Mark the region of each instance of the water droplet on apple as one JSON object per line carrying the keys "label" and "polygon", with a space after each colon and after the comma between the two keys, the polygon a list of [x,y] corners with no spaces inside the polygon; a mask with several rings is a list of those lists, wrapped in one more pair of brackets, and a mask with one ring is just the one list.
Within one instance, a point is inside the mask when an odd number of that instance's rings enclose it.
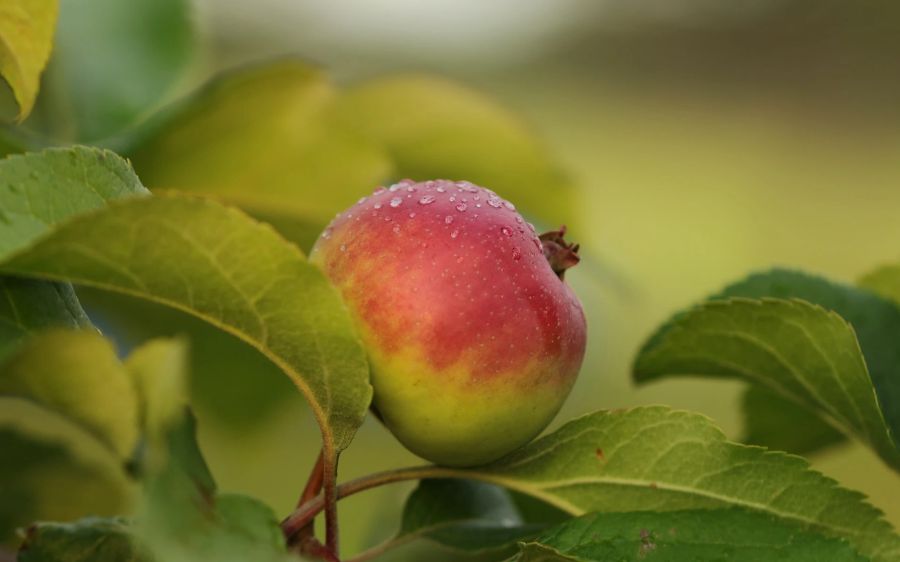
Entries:
{"label": "water droplet on apple", "polygon": [[515,261],[519,261],[521,259],[522,255],[521,250],[518,249],[520,248],[514,247],[512,251],[512,256]]}
{"label": "water droplet on apple", "polygon": [[468,207],[467,206],[465,203],[461,203],[455,206],[456,210],[460,212],[465,212]]}
{"label": "water droplet on apple", "polygon": [[382,208],[382,204],[380,203],[375,203],[373,206],[373,208],[377,210]]}
{"label": "water droplet on apple", "polygon": [[402,199],[398,197],[393,197],[390,202],[390,207],[395,208],[401,205],[402,203]]}
{"label": "water droplet on apple", "polygon": [[444,220],[445,223],[447,224],[451,224],[453,221],[454,220],[452,216],[448,215],[447,215]]}
{"label": "water droplet on apple", "polygon": [[[459,233],[458,229],[454,229],[450,234],[451,238],[453,238],[454,239],[458,237]],[[457,261],[461,261],[461,258],[460,260]]]}
{"label": "water droplet on apple", "polygon": [[422,205],[427,205],[432,203],[435,201],[435,197],[431,195],[425,195],[419,199],[418,203]]}
{"label": "water droplet on apple", "polygon": [[505,226],[500,229],[503,234],[508,237],[512,236],[512,230]]}
{"label": "water droplet on apple", "polygon": [[502,204],[501,200],[497,197],[492,197],[488,199],[487,203],[492,207],[496,208],[500,208]]}

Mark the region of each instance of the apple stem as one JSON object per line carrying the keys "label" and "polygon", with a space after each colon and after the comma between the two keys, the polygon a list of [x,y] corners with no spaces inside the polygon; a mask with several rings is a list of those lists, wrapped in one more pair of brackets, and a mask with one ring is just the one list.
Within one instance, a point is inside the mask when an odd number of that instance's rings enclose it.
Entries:
{"label": "apple stem", "polygon": [[571,244],[565,241],[566,226],[562,225],[558,230],[546,232],[538,236],[541,242],[544,255],[553,270],[562,281],[563,281],[565,272],[568,269],[579,263],[580,259],[578,252],[580,248],[580,244]]}

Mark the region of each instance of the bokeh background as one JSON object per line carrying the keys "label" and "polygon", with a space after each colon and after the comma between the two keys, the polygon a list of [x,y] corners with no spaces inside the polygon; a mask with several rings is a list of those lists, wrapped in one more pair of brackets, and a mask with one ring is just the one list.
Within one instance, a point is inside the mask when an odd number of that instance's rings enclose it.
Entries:
{"label": "bokeh background", "polygon": [[[319,64],[340,87],[395,73],[427,73],[455,80],[484,93],[524,118],[575,182],[573,214],[556,220],[573,224],[571,235],[587,250],[584,264],[566,276],[584,302],[589,324],[588,355],[580,380],[554,425],[595,409],[662,403],[709,414],[733,439],[741,437],[740,383],[678,379],[637,388],[630,380],[631,361],[644,339],[672,313],[751,273],[780,264],[847,282],[900,254],[900,8],[892,2],[656,0],[563,0],[532,2],[509,0],[375,0],[348,2],[317,0],[195,0],[193,19],[201,37],[187,72],[165,96],[175,100],[218,71],[270,57],[296,55]],[[196,360],[216,367],[193,382],[202,446],[222,489],[257,494],[282,514],[291,510],[318,450],[318,431],[300,396],[285,378],[230,337],[212,334],[195,321],[145,305],[83,291],[83,297],[123,345],[176,327],[195,336]],[[815,468],[866,494],[900,526],[900,480],[863,446],[845,442],[812,457]],[[340,503],[344,551],[350,554],[393,533],[409,486],[395,485],[359,495]],[[342,479],[418,462],[371,418],[342,459]],[[141,326],[118,325],[115,311],[141,311]]]}

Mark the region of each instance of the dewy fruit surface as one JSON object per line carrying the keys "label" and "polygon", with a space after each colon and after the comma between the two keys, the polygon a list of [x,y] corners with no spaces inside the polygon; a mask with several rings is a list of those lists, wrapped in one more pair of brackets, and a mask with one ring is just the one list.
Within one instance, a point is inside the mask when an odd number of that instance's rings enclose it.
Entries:
{"label": "dewy fruit surface", "polygon": [[563,269],[578,260],[557,234],[541,240],[510,203],[471,183],[440,180],[417,183],[407,180],[385,189],[381,188],[337,217],[318,239],[311,256],[343,294],[370,356],[375,406],[389,429],[411,451],[440,465],[469,466],[490,462],[531,440],[552,420],[572,387],[584,357],[586,323],[579,300],[561,278]]}

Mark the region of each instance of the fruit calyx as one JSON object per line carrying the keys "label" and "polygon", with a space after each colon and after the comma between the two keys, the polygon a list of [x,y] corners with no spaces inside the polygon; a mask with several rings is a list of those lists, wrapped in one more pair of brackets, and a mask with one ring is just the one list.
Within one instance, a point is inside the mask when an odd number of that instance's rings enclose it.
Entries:
{"label": "fruit calyx", "polygon": [[566,270],[578,264],[580,260],[578,253],[580,245],[567,243],[564,238],[566,231],[566,226],[562,225],[558,230],[545,232],[539,236],[541,242],[544,255],[556,275],[562,280]]}

